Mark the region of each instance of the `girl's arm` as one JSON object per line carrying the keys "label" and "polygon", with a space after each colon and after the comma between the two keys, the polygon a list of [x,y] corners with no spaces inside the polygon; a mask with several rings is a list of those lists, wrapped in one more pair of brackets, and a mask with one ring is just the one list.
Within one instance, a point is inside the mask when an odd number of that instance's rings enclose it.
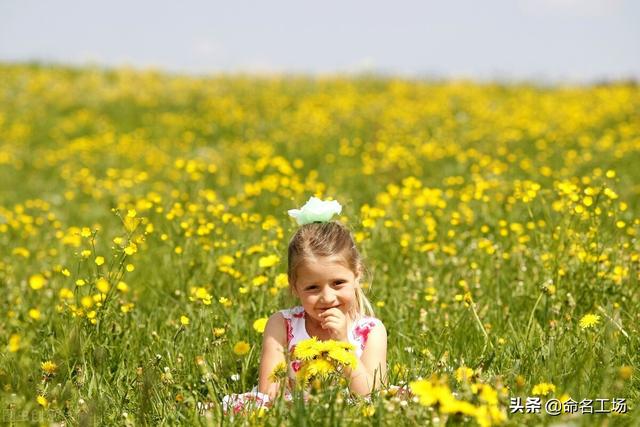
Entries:
{"label": "girl's arm", "polygon": [[264,331],[261,358],[260,362],[258,391],[267,394],[272,399],[278,394],[278,383],[274,383],[269,380],[269,377],[277,365],[282,362],[286,362],[285,356],[286,336],[285,322],[282,314],[278,312],[272,315],[268,321]]}
{"label": "girl's arm", "polygon": [[345,375],[349,381],[349,388],[353,393],[364,396],[368,395],[380,386],[382,381],[386,381],[387,345],[387,338],[386,329],[380,321],[370,332],[363,352],[355,369],[345,369]]}

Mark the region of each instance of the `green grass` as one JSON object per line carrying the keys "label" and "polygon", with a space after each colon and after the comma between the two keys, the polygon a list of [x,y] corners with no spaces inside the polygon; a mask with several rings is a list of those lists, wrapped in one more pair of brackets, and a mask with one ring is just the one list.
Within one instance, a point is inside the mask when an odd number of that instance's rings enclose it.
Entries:
{"label": "green grass", "polygon": [[[535,384],[552,383],[557,389],[546,398],[568,395],[574,399],[627,398],[628,415],[508,415],[507,425],[535,425],[565,422],[580,425],[633,425],[638,423],[639,363],[640,169],[640,92],[635,84],[577,87],[408,81],[368,77],[349,79],[225,77],[199,78],[129,70],[74,69],[39,65],[4,64],[0,66],[0,326],[0,421],[23,423],[161,425],[451,425],[475,421],[414,402],[374,395],[371,402],[349,402],[336,387],[319,392],[311,401],[278,402],[261,416],[223,417],[219,403],[223,395],[248,391],[257,383],[261,338],[252,322],[297,303],[275,279],[286,272],[287,241],[297,228],[285,210],[301,206],[311,196],[337,199],[344,207],[341,219],[352,228],[370,272],[368,295],[388,332],[389,384],[403,384],[438,374],[461,399],[482,405],[472,388],[482,383],[501,391],[499,407],[508,414],[509,397],[531,397]],[[473,368],[475,386],[454,379],[460,366]],[[213,295],[210,306],[190,297],[197,286]],[[601,316],[594,328],[580,328],[580,318],[589,313]],[[275,267],[259,268],[258,258],[272,254],[281,257]],[[252,345],[248,354],[237,357],[232,347],[241,339]],[[96,283],[101,276],[111,285],[102,302]],[[40,363],[50,360],[58,366],[53,375],[44,376]],[[29,286],[34,274],[47,280],[40,290]],[[207,414],[197,412],[196,402],[214,402]],[[135,241],[138,251],[128,256],[122,248]],[[220,262],[225,254],[235,261],[227,268]],[[252,280],[265,275],[267,283],[255,286]],[[128,292],[117,290],[119,280],[127,283]],[[93,232],[88,238],[79,235],[84,226]],[[94,263],[96,255],[105,257],[104,265]],[[188,316],[190,325],[181,325],[180,316]],[[46,397],[46,407],[36,401],[38,395]]]}

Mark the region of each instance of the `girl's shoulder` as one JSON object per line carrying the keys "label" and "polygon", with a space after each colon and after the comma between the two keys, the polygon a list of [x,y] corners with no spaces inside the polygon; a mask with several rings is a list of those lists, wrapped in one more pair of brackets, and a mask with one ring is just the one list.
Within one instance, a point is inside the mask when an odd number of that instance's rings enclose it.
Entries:
{"label": "girl's shoulder", "polygon": [[381,320],[375,317],[371,316],[362,316],[355,320],[354,325],[355,327],[366,328],[374,328],[374,327],[379,325],[383,327],[384,327],[384,325]]}
{"label": "girl's shoulder", "polygon": [[352,330],[352,339],[359,343],[363,350],[368,340],[369,334],[375,329],[381,329],[384,331],[382,336],[386,336],[386,330],[381,320],[377,318],[370,316],[362,316],[354,322]]}
{"label": "girl's shoulder", "polygon": [[304,316],[304,308],[301,306],[297,306],[295,307],[278,311],[278,313],[281,313],[284,318],[289,320],[297,318],[303,318]]}

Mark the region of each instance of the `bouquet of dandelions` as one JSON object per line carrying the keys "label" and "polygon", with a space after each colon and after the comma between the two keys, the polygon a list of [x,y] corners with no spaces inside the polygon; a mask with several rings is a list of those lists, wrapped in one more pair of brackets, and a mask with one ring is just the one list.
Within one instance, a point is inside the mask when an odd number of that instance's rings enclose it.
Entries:
{"label": "bouquet of dandelions", "polygon": [[315,380],[326,380],[334,377],[343,378],[342,374],[345,368],[355,369],[357,365],[358,360],[353,351],[354,347],[352,344],[336,340],[319,341],[315,337],[299,342],[296,346],[293,353],[293,358],[300,361],[300,368],[296,374],[296,379],[298,383],[304,386]]}
{"label": "bouquet of dandelions", "polygon": [[[335,384],[337,382],[344,385],[344,380],[343,373],[346,368],[355,369],[359,361],[353,351],[354,347],[352,344],[334,340],[320,341],[314,337],[298,342],[292,354],[292,358],[297,361],[299,368],[296,374],[296,384],[303,389],[310,385],[313,389],[318,390],[324,385],[327,386]],[[273,377],[281,376],[283,369],[277,367],[278,373],[274,372]]]}

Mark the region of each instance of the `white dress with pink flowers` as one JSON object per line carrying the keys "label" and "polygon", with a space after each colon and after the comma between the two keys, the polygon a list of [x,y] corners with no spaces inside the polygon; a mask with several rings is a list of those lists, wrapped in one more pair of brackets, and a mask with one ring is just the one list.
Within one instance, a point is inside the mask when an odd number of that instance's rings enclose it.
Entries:
{"label": "white dress with pink flowers", "polygon": [[[284,316],[286,332],[288,353],[292,354],[296,346],[300,341],[311,338],[306,330],[305,317],[306,313],[301,305],[293,308],[279,311]],[[257,386],[250,392],[224,396],[222,403],[224,411],[232,410],[234,414],[240,412],[248,406],[259,407],[267,407],[269,403],[269,396],[257,391]],[[354,344],[356,356],[360,357],[366,345],[369,333],[378,324],[382,322],[377,318],[365,316],[358,319],[351,326],[348,336],[349,343]],[[295,374],[300,368],[300,363],[297,359],[290,362],[289,376],[295,379]],[[292,395],[287,390],[285,393],[285,399],[290,400]]]}

